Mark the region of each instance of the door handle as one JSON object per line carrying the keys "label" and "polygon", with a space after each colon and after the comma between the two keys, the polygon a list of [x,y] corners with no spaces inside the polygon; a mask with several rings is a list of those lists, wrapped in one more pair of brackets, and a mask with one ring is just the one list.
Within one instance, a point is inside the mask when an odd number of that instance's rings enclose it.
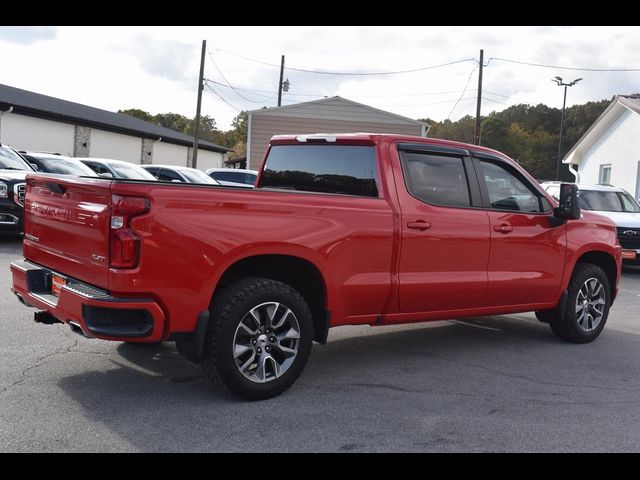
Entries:
{"label": "door handle", "polygon": [[511,225],[505,224],[501,224],[503,225],[495,225],[494,227],[494,231],[502,233],[508,233],[513,231],[513,229]]}
{"label": "door handle", "polygon": [[415,229],[423,231],[428,229],[431,228],[431,223],[423,220],[419,220],[417,221],[409,222],[407,223],[407,227],[411,229]]}

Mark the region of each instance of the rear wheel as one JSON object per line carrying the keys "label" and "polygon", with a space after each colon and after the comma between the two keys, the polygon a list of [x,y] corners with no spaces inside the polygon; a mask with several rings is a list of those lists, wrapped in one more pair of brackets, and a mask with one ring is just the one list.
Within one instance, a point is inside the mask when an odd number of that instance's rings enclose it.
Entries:
{"label": "rear wheel", "polygon": [[602,331],[606,323],[611,303],[611,293],[609,279],[601,267],[592,264],[580,263],[576,267],[568,289],[567,305],[563,317],[556,315],[549,322],[551,329],[559,338],[572,343],[587,343],[596,339]]}
{"label": "rear wheel", "polygon": [[312,343],[313,329],[311,313],[302,296],[290,286],[281,282],[260,278],[247,278],[234,283],[224,289],[215,300],[211,312],[212,323],[207,334],[202,363],[203,370],[211,380],[219,380],[236,395],[249,400],[258,400],[274,397],[290,387],[301,373],[309,357]]}

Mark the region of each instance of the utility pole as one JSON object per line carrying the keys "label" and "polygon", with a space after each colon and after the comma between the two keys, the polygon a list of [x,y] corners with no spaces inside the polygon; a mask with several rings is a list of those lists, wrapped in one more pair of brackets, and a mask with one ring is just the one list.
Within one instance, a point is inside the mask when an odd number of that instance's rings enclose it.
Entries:
{"label": "utility pole", "polygon": [[206,40],[202,40],[202,45],[201,60],[198,84],[197,103],[195,122],[193,146],[191,166],[192,168],[196,168],[197,164],[198,148],[198,140],[200,125],[201,107],[202,93],[204,86],[203,82],[206,45]]}
{"label": "utility pole", "polygon": [[285,57],[283,54],[281,57],[280,77],[279,78],[278,99],[278,106],[281,106],[282,95],[283,81],[284,65],[285,61]]}
{"label": "utility pole", "polygon": [[475,127],[474,142],[476,145],[480,145],[481,116],[481,107],[482,91],[483,69],[483,49],[481,49],[479,59],[479,74],[478,78],[477,101]]}

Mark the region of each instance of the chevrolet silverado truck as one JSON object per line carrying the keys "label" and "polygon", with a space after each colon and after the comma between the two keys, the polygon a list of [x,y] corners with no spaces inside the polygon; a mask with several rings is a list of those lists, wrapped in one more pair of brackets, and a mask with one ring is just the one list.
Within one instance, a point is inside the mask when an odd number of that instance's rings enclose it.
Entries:
{"label": "chevrolet silverado truck", "polygon": [[27,175],[23,260],[12,263],[13,292],[24,305],[36,308],[35,320],[45,323],[63,322],[84,336],[116,341],[150,343],[175,340],[178,352],[201,365],[206,375],[247,400],[265,399],[283,392],[299,377],[309,357],[313,342],[326,343],[329,328],[344,325],[385,325],[533,311],[562,340],[577,343],[591,342],[602,332],[621,280],[621,251],[614,224],[607,218],[579,210],[575,185],[563,184],[559,202],[552,199],[525,170],[504,154],[482,147],[421,137],[375,134],[274,136],[270,141],[255,189],[126,180]]}

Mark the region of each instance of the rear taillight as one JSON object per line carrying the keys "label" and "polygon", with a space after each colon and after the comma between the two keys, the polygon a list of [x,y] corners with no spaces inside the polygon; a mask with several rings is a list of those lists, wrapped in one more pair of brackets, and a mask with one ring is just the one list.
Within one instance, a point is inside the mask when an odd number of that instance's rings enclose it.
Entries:
{"label": "rear taillight", "polygon": [[132,197],[128,196],[112,195],[111,210],[110,235],[110,267],[121,269],[137,267],[140,257],[140,240],[136,233],[131,227],[131,222],[132,218],[139,216],[149,211],[150,205],[148,199],[141,197]]}

